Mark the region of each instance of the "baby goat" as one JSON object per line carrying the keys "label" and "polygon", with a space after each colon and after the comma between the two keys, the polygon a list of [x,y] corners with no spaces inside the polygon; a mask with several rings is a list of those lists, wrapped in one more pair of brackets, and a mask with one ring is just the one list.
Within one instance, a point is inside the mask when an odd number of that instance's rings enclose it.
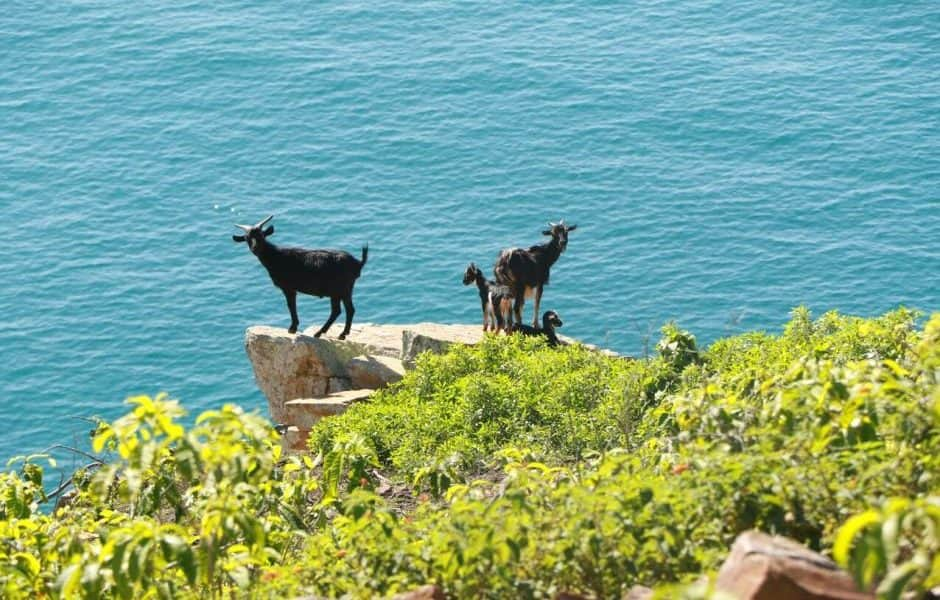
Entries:
{"label": "baby goat", "polygon": [[555,311],[549,310],[544,313],[542,320],[542,329],[532,327],[518,323],[512,328],[512,332],[517,332],[529,336],[543,336],[547,338],[549,346],[553,347],[564,344],[557,336],[554,329],[556,327],[562,327],[563,323],[558,315]]}
{"label": "baby goat", "polygon": [[513,324],[511,311],[512,297],[509,289],[494,282],[486,280],[482,272],[475,264],[471,262],[464,273],[463,284],[468,285],[475,282],[478,288],[483,315],[483,331],[495,331],[504,330],[508,333]]}
{"label": "baby goat", "polygon": [[544,286],[549,283],[550,269],[567,247],[568,233],[576,229],[577,225],[567,226],[563,220],[558,224],[550,223],[550,229],[543,231],[543,235],[551,236],[551,240],[545,244],[531,246],[527,249],[513,248],[502,251],[495,265],[494,270],[497,282],[510,288],[513,294],[515,302],[514,307],[515,319],[517,323],[522,323],[522,311],[526,296],[534,294],[534,304],[533,327],[538,327],[539,308]]}
{"label": "baby goat", "polygon": [[244,231],[246,235],[233,235],[234,242],[247,242],[249,248],[267,270],[275,286],[281,289],[285,296],[291,317],[290,333],[296,333],[299,322],[296,307],[296,298],[298,292],[320,297],[329,297],[331,301],[331,315],[314,337],[319,337],[329,329],[341,312],[339,304],[342,300],[346,315],[345,327],[338,339],[344,339],[349,334],[355,309],[352,300],[353,286],[368,258],[368,245],[362,247],[362,259],[358,260],[345,251],[331,250],[311,250],[300,248],[277,247],[266,239],[274,233],[273,226],[262,228],[273,218],[272,214],[254,226],[235,225]]}

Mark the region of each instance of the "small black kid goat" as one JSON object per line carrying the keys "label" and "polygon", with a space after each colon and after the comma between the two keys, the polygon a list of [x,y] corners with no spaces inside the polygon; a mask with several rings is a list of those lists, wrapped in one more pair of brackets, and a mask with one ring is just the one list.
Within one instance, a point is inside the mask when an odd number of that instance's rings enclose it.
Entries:
{"label": "small black kid goat", "polygon": [[359,261],[345,251],[331,250],[311,250],[300,248],[277,247],[266,239],[274,233],[274,226],[264,227],[272,218],[272,214],[254,226],[235,225],[244,231],[246,235],[233,235],[234,242],[247,242],[249,248],[267,270],[275,286],[281,289],[285,296],[291,317],[290,333],[296,333],[299,322],[296,307],[297,292],[320,297],[329,297],[331,301],[331,315],[314,337],[319,337],[326,332],[340,314],[340,302],[342,302],[346,313],[345,327],[338,339],[344,339],[349,334],[355,309],[352,300],[353,286],[368,258],[368,246],[362,247],[362,257]]}
{"label": "small black kid goat", "polygon": [[550,269],[567,247],[568,233],[576,229],[577,225],[566,225],[563,220],[558,224],[550,223],[550,229],[543,231],[543,235],[551,236],[551,240],[546,244],[536,245],[526,249],[515,248],[503,250],[496,262],[494,269],[497,282],[510,288],[515,299],[514,310],[516,323],[522,323],[522,311],[526,296],[534,295],[534,306],[533,327],[538,327],[539,308],[544,286],[549,283]]}
{"label": "small black kid goat", "polygon": [[554,327],[563,327],[563,322],[555,311],[549,310],[544,313],[542,320],[542,328],[532,327],[518,323],[511,328],[514,333],[521,333],[528,336],[543,336],[547,338],[549,346],[553,347],[565,344],[557,337]]}
{"label": "small black kid goat", "polygon": [[483,328],[484,332],[491,330],[495,332],[502,330],[509,332],[513,323],[511,310],[512,300],[511,292],[508,287],[500,285],[485,278],[482,272],[474,263],[470,263],[464,274],[463,281],[464,286],[475,282],[479,292],[483,317]]}

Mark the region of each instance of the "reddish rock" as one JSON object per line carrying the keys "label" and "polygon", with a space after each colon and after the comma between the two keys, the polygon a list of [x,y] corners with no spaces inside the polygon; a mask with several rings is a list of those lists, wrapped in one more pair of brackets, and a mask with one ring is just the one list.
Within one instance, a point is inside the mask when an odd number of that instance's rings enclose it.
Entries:
{"label": "reddish rock", "polygon": [[637,585],[632,587],[623,598],[623,600],[650,600],[653,596],[653,590],[646,587]]}
{"label": "reddish rock", "polygon": [[435,585],[427,585],[411,591],[396,595],[391,600],[445,600],[446,596],[441,588]]}
{"label": "reddish rock", "polygon": [[750,531],[739,536],[718,575],[716,589],[741,600],[874,600],[874,595],[859,591],[852,578],[828,559],[787,538],[770,536],[756,531]]}

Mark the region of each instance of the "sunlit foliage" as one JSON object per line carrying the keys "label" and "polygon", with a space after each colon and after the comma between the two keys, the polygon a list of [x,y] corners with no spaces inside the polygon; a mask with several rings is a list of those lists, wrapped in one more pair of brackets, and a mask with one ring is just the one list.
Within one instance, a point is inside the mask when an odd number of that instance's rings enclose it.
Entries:
{"label": "sunlit foliage", "polygon": [[[403,382],[313,430],[310,455],[283,457],[270,423],[230,405],[201,415],[189,430],[181,425],[182,409],[164,396],[131,398],[131,413],[97,429],[90,451],[104,458],[99,467],[75,474],[73,494],[54,511],[48,510],[42,455],[14,459],[0,476],[0,596],[12,598],[122,598],[383,596],[428,583],[439,583],[452,597],[550,597],[562,589],[600,598],[618,597],[633,584],[681,586],[717,569],[735,535],[751,527],[788,536],[835,557],[865,586],[888,598],[940,584],[940,427],[940,315],[918,328],[915,314],[903,309],[872,320],[829,313],[816,320],[799,308],[781,335],[749,333],[699,348],[694,337],[674,324],[666,325],[655,357],[639,360],[610,358],[579,346],[553,349],[534,339],[491,337],[476,348],[456,348],[444,356],[425,355]],[[709,593],[672,587],[670,593],[702,598]]]}

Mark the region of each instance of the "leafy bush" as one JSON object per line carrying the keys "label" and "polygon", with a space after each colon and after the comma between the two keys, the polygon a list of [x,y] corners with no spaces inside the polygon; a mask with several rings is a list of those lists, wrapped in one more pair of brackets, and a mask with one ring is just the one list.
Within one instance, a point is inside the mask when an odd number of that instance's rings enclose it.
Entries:
{"label": "leafy bush", "polygon": [[377,395],[371,403],[354,406],[341,416],[327,420],[312,432],[310,447],[315,452],[329,452],[335,442],[349,432],[356,432],[370,442],[383,466],[413,478],[430,463],[450,465],[452,478],[482,472],[496,451],[507,446],[522,446],[547,459],[579,462],[586,452],[628,445],[630,433],[658,390],[676,373],[665,360],[629,361],[609,358],[578,345],[559,350],[547,347],[541,340],[519,336],[504,338],[489,336],[477,347],[458,347],[445,355],[424,354],[417,367],[393,390]]}
{"label": "leafy bush", "polygon": [[931,588],[940,585],[940,496],[913,500],[895,499],[887,502],[881,510],[870,510],[850,518],[840,530],[833,551],[836,560],[851,571],[860,587],[868,589],[877,583],[878,597],[887,600],[900,600],[906,590],[913,588]]}
{"label": "leafy bush", "polygon": [[101,467],[75,475],[73,497],[52,515],[39,511],[44,500],[42,457],[27,457],[0,475],[0,594],[4,597],[209,597],[380,596],[434,582],[454,597],[549,597],[563,590],[614,598],[634,584],[671,585],[662,593],[706,598],[708,590],[680,587],[717,568],[736,534],[751,528],[782,534],[834,555],[865,585],[875,585],[886,599],[938,583],[937,505],[940,443],[940,314],[917,332],[913,312],[902,310],[869,320],[828,313],[815,321],[801,308],[781,335],[744,334],[698,350],[693,337],[672,324],[664,328],[659,357],[638,361],[609,358],[579,346],[551,349],[535,339],[491,337],[475,348],[456,348],[445,356],[422,356],[416,370],[374,401],[317,425],[311,438],[312,455],[283,457],[269,422],[230,406],[203,414],[188,432],[179,424],[181,408],[164,397],[131,399],[132,413],[97,430],[93,450],[108,455]]}

